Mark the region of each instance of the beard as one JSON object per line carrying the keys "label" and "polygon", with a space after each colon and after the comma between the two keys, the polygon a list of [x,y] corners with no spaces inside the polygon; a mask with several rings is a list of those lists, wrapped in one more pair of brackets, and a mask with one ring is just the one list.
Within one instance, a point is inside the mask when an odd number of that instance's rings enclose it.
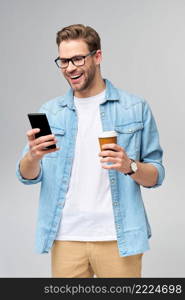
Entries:
{"label": "beard", "polygon": [[87,90],[93,86],[93,84],[96,74],[96,67],[93,63],[87,70],[83,70],[82,68],[82,79],[79,83],[75,84],[74,85],[66,75],[65,77],[73,90],[75,92],[82,92]]}

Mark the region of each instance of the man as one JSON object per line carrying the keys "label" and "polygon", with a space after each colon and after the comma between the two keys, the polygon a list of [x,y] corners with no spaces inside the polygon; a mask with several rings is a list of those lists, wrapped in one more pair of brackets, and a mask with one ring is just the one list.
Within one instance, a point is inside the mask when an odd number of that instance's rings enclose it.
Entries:
{"label": "man", "polygon": [[[52,271],[52,277],[141,277],[142,254],[149,249],[148,240],[151,236],[151,232],[141,195],[140,186],[151,188],[162,184],[164,177],[164,168],[162,164],[162,150],[160,146],[156,124],[150,108],[146,101],[114,87],[110,81],[102,78],[100,67],[102,54],[99,35],[93,28],[79,24],[75,24],[64,28],[57,33],[57,42],[59,55],[55,62],[70,85],[70,89],[66,95],[49,101],[41,107],[40,111],[46,113],[50,124],[53,135],[34,138],[39,129],[34,129],[27,132],[28,143],[17,166],[17,174],[21,182],[28,184],[41,183],[41,188],[36,241],[36,248],[39,253],[48,253],[51,249]],[[117,131],[117,144],[106,144],[101,152],[98,143],[98,135],[103,131]],[[57,143],[57,149],[44,150],[45,147]]]}

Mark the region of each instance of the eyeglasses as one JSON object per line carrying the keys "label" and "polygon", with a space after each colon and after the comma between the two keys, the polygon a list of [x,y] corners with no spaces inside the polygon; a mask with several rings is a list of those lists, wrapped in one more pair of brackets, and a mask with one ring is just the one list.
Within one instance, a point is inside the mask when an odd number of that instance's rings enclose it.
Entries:
{"label": "eyeglasses", "polygon": [[94,50],[92,51],[86,55],[84,56],[75,56],[71,58],[63,58],[57,57],[55,60],[55,64],[56,62],[57,67],[64,69],[68,67],[70,61],[74,64],[72,65],[78,66],[76,67],[83,66],[85,63],[85,58],[89,56],[91,56],[95,54],[97,50]]}

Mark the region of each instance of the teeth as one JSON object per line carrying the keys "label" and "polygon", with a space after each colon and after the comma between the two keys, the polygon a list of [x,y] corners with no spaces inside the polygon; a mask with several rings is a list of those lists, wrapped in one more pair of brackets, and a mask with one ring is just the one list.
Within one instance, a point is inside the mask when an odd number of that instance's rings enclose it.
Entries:
{"label": "teeth", "polygon": [[80,75],[76,75],[71,77],[73,79],[78,78],[81,74]]}

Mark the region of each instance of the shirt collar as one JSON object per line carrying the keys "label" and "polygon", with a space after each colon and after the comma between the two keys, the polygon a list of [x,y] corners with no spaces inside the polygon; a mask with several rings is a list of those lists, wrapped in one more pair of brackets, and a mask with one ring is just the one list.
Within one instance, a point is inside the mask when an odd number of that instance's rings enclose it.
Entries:
{"label": "shirt collar", "polygon": [[[103,103],[107,102],[108,101],[119,101],[119,95],[118,91],[110,81],[106,79],[104,79],[106,86],[105,97],[105,101]],[[64,107],[64,106],[68,106],[71,109],[75,109],[73,93],[73,91],[71,87],[66,94],[65,94],[63,99],[61,100],[60,105]]]}

